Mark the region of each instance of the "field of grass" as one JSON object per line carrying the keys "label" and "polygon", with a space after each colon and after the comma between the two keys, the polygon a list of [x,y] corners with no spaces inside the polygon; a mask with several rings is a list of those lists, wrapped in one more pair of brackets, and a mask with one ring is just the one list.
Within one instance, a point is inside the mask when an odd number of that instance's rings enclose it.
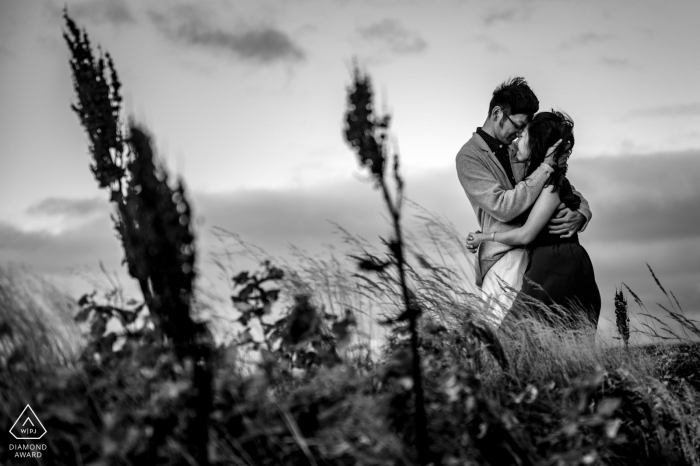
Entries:
{"label": "field of grass", "polygon": [[[594,346],[587,333],[545,326],[535,320],[524,320],[516,327],[491,333],[478,317],[484,310],[479,300],[461,291],[456,271],[429,264],[426,259],[410,271],[417,297],[425,309],[419,331],[430,455],[433,464],[628,465],[697,464],[700,434],[699,346],[691,341],[626,347],[598,341]],[[215,348],[212,409],[209,415],[209,461],[213,464],[265,465],[270,464],[417,464],[410,352],[405,325],[377,323],[400,310],[400,294],[395,282],[357,270],[353,261],[298,257],[298,262],[280,269],[282,276],[267,282],[279,290],[279,315],[262,317],[259,324],[241,325],[234,340]],[[192,368],[175,357],[169,346],[154,339],[142,319],[123,328],[134,332],[131,337],[109,338],[117,331],[94,332],[95,318],[83,326],[83,337],[79,337],[71,313],[81,309],[71,299],[32,274],[2,270],[3,357],[0,390],[5,432],[28,402],[48,430],[42,464],[167,464],[194,464],[183,436],[188,420],[184,407],[192,389]],[[367,331],[369,319],[386,330],[384,346],[374,351]],[[4,449],[0,457],[3,464],[12,464],[14,452]],[[106,305],[115,295],[91,298]],[[269,276],[270,265],[259,272],[258,277]],[[231,306],[228,312],[237,317],[241,311]],[[356,318],[348,320],[346,309]]]}

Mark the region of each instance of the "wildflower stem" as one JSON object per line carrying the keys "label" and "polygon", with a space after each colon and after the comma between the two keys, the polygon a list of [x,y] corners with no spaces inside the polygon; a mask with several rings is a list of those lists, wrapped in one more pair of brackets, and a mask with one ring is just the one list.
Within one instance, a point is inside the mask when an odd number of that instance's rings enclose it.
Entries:
{"label": "wildflower stem", "polygon": [[349,89],[348,101],[349,107],[346,117],[345,139],[357,153],[361,165],[369,169],[375,182],[375,187],[380,187],[388,210],[391,216],[394,230],[394,238],[388,245],[398,271],[399,281],[405,309],[398,321],[409,321],[412,359],[413,388],[415,397],[415,421],[417,450],[419,463],[423,465],[428,464],[429,451],[428,446],[427,421],[425,411],[420,359],[417,321],[421,310],[412,298],[407,283],[403,236],[401,228],[401,207],[403,196],[403,182],[398,170],[399,165],[398,154],[394,154],[393,174],[396,185],[396,192],[393,200],[385,176],[385,168],[387,160],[387,141],[390,118],[386,115],[380,116],[374,113],[372,101],[373,96],[369,78],[361,73],[356,65],[354,73],[354,86]]}
{"label": "wildflower stem", "polygon": [[400,210],[392,204],[387,186],[382,177],[381,184],[387,206],[392,216],[396,245],[394,252],[399,273],[400,284],[404,301],[405,311],[408,316],[411,336],[412,370],[416,409],[415,418],[418,455],[419,463],[423,465],[428,464],[428,445],[427,418],[425,410],[424,393],[422,381],[421,361],[420,359],[417,322],[419,315],[416,307],[412,306],[406,278],[403,238],[400,219]]}

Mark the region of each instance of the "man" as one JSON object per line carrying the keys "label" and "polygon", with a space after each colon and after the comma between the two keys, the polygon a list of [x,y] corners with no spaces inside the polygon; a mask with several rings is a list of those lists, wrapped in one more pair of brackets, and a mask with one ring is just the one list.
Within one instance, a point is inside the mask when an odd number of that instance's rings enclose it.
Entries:
{"label": "man", "polygon": [[[482,127],[477,128],[471,139],[461,148],[456,157],[456,166],[459,179],[475,212],[482,230],[492,232],[506,231],[521,226],[525,219],[519,218],[536,200],[552,172],[553,159],[548,155],[545,161],[524,181],[526,166],[515,158],[516,144],[512,144],[521,134],[539,108],[539,101],[523,77],[516,77],[497,86],[490,101],[488,116]],[[513,290],[520,290],[528,262],[526,250],[494,242],[483,242],[477,251],[476,283],[494,315],[486,316],[496,326],[503,320],[515,297]],[[587,202],[577,191],[573,192],[581,198],[581,207],[574,212],[562,204],[548,225],[549,232],[567,237],[584,230],[591,218],[591,213]],[[556,144],[547,153],[553,153]]]}

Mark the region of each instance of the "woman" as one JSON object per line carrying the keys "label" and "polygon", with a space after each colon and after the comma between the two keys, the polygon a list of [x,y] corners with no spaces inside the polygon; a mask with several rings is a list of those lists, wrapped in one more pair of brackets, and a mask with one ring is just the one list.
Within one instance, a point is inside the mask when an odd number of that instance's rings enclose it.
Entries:
{"label": "woman", "polygon": [[[548,148],[558,141],[562,140],[554,155],[555,164],[553,174],[527,215],[527,219],[522,227],[503,232],[470,233],[467,240],[468,245],[478,246],[482,241],[494,241],[513,246],[529,245],[530,263],[524,275],[525,279],[522,292],[549,305],[558,304],[573,310],[584,309],[585,316],[572,315],[572,320],[589,324],[595,328],[600,314],[601,301],[590,258],[579,242],[577,234],[567,237],[549,234],[544,227],[562,202],[572,210],[578,209],[581,200],[574,194],[566,176],[568,159],[574,146],[573,121],[565,114],[553,111],[538,113],[526,128],[518,142],[517,160],[528,163],[528,176],[544,159]],[[510,314],[507,319],[514,318]]]}

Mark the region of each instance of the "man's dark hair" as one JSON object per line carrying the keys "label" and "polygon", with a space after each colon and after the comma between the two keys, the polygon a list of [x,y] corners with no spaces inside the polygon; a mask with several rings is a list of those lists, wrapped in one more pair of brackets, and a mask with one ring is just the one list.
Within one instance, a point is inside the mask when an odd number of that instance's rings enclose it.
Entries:
{"label": "man's dark hair", "polygon": [[531,120],[539,108],[539,101],[523,77],[515,77],[500,84],[494,91],[489,107],[489,117],[494,107],[498,106],[503,110],[506,115],[525,114]]}

